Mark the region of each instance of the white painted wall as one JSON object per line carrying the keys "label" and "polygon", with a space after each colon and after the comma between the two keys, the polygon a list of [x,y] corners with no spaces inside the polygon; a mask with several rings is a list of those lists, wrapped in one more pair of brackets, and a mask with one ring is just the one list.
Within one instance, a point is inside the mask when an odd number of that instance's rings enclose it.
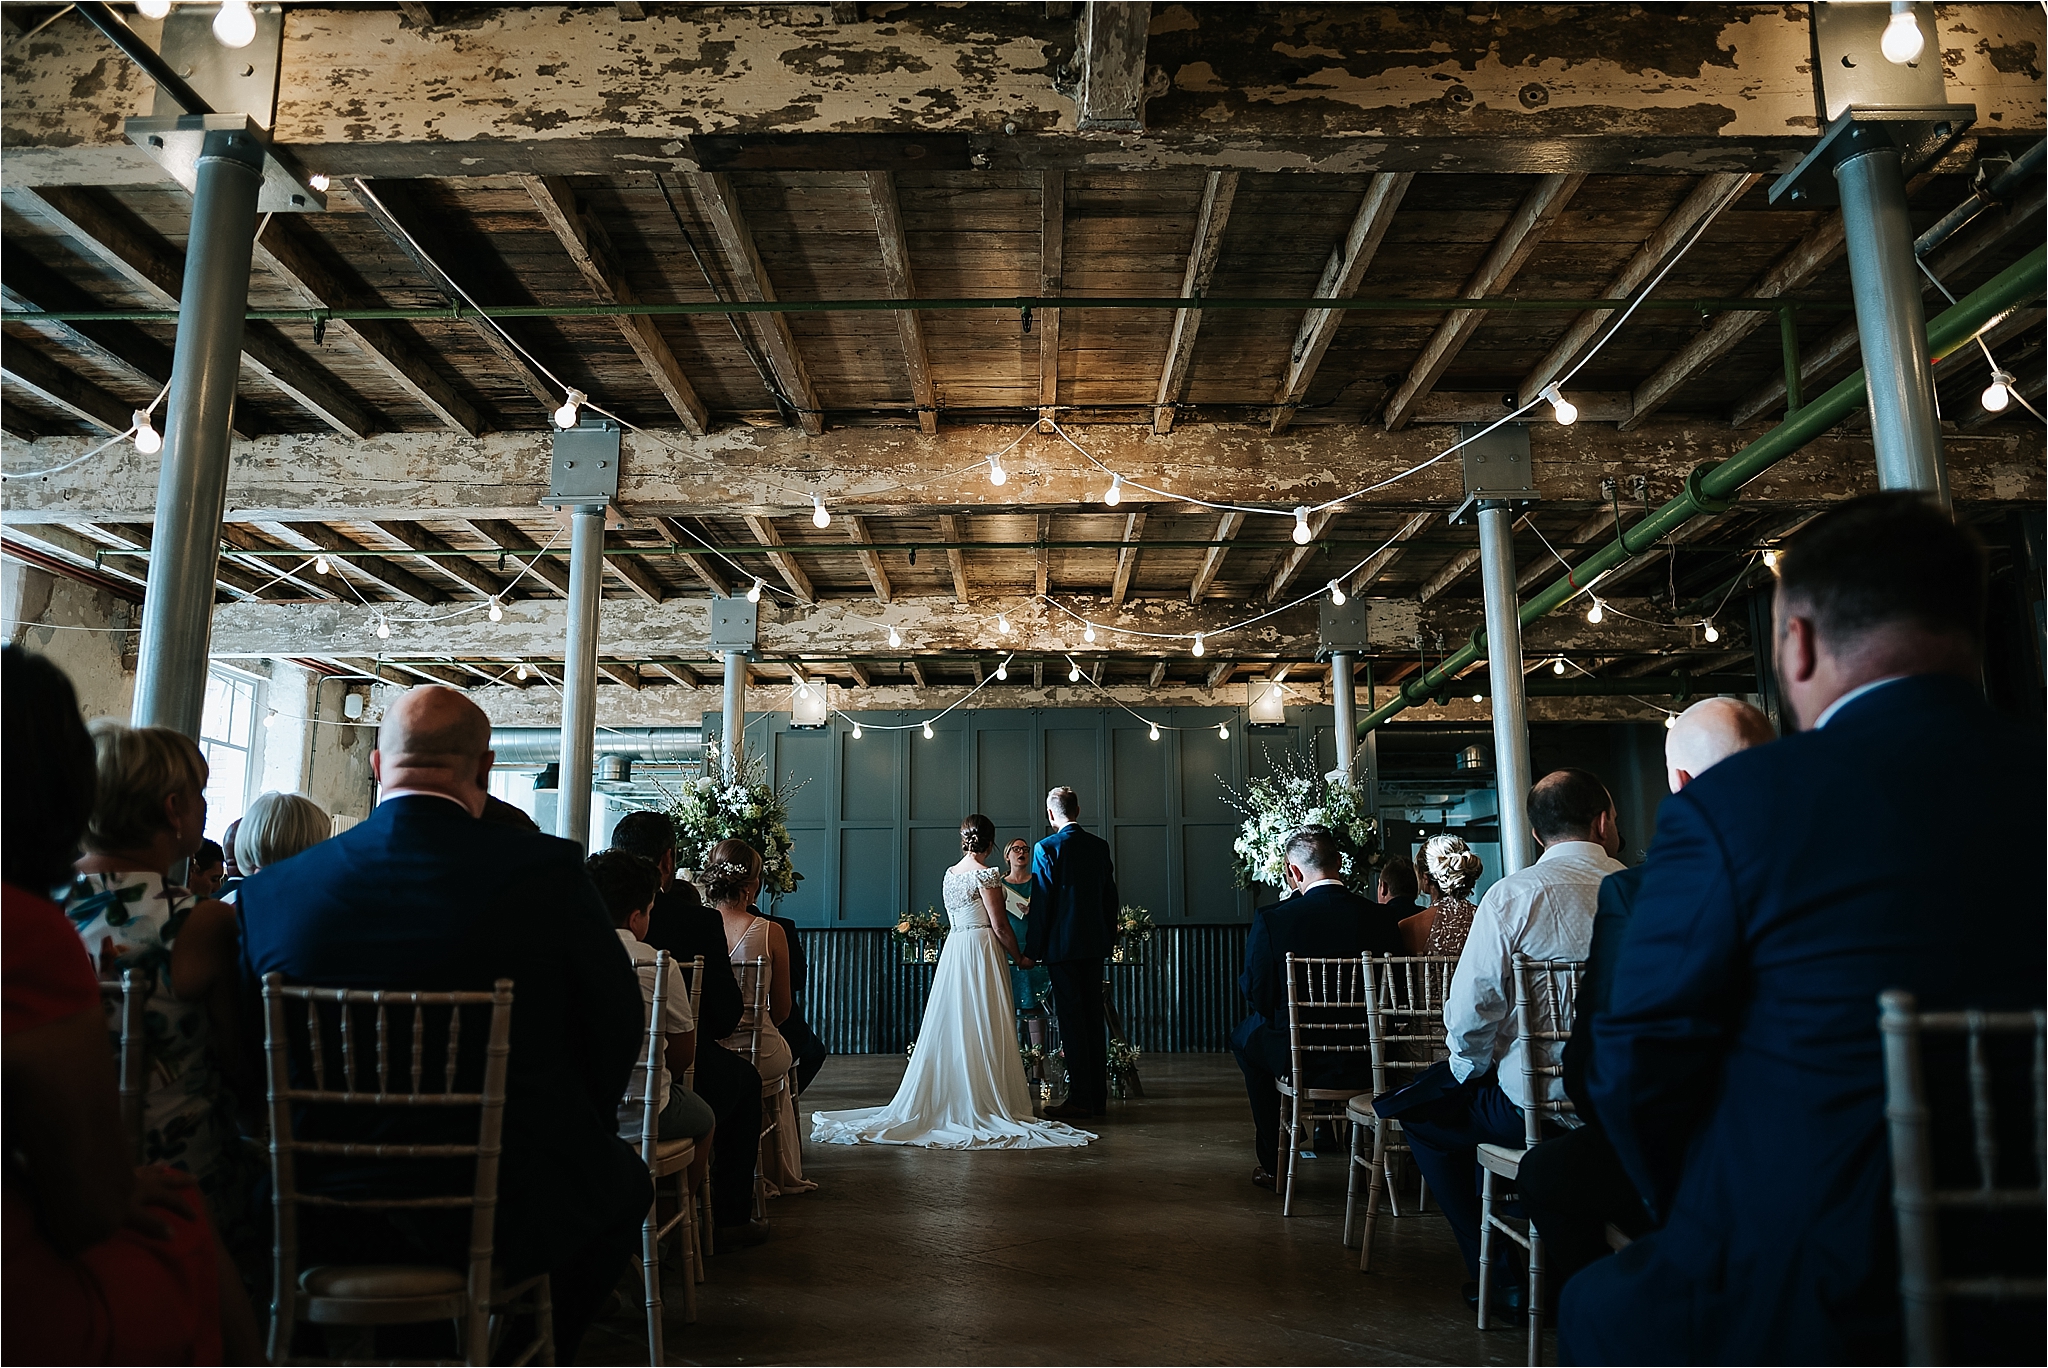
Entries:
{"label": "white painted wall", "polygon": [[135,682],[135,655],[139,607],[100,589],[7,559],[0,562],[0,612],[3,616],[7,641],[47,657],[70,677],[87,721],[107,715],[125,721],[130,714]]}

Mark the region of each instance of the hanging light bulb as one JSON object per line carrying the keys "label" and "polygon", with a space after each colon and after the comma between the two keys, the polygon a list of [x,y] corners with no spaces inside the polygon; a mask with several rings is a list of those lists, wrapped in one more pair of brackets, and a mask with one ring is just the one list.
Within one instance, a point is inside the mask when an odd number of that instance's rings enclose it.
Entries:
{"label": "hanging light bulb", "polygon": [[1597,625],[1604,620],[1604,607],[1596,597],[1586,615],[1586,619],[1589,623]]}
{"label": "hanging light bulb", "polygon": [[895,626],[891,624],[888,634],[888,644],[893,648],[902,646],[902,639],[899,632]]}
{"label": "hanging light bulb", "polygon": [[1475,693],[1472,697],[1472,702],[1478,704],[1483,702],[1483,695]]}
{"label": "hanging light bulb", "polygon": [[1084,641],[1090,644],[1096,643],[1097,637],[1096,632],[1092,623],[1087,625],[1084,631]]}
{"label": "hanging light bulb", "polygon": [[814,493],[813,498],[813,506],[812,521],[815,527],[822,529],[826,528],[830,525],[831,517],[819,496]]}
{"label": "hanging light bulb", "polygon": [[331,179],[326,173],[315,173],[308,178],[308,185],[317,192],[325,192],[331,187]]}
{"label": "hanging light bulb", "polygon": [[1068,677],[1070,683],[1080,683],[1082,676],[1082,672],[1077,663],[1070,661],[1070,669]]}
{"label": "hanging light bulb", "polygon": [[[163,445],[162,436],[153,428],[148,410],[135,410],[132,415],[134,430],[133,440],[136,449],[140,454],[149,455],[159,452]],[[2005,404],[2001,402],[1998,407],[2003,408]]]}
{"label": "hanging light bulb", "polygon": [[998,681],[1006,681],[1008,677],[1007,668],[1007,658],[999,663],[994,673],[995,677]]}
{"label": "hanging light bulb", "polygon": [[1762,559],[1766,567],[1775,570],[1779,563],[1780,553],[1775,549],[1767,549],[1763,552]]}
{"label": "hanging light bulb", "polygon": [[326,575],[330,573],[330,565],[324,554],[318,554],[315,559],[314,567],[317,574]]}
{"label": "hanging light bulb", "polygon": [[1564,658],[1560,656],[1555,661],[1553,667],[1553,673],[1558,676],[1563,676],[1566,672],[1567,667]]}
{"label": "hanging light bulb", "polygon": [[745,594],[750,603],[759,603],[764,585],[764,581],[758,576]]}
{"label": "hanging light bulb", "polygon": [[489,600],[488,614],[490,621],[495,622],[503,621],[503,610],[499,598],[494,597]]}
{"label": "hanging light bulb", "polygon": [[212,26],[215,37],[226,47],[238,49],[248,46],[256,37],[257,25],[249,0],[223,0]]}
{"label": "hanging light bulb", "polygon": [[997,627],[999,635],[1008,635],[1011,631],[1011,627],[1005,614],[999,613]]}
{"label": "hanging light bulb", "polygon": [[516,665],[515,674],[516,679],[523,681],[529,677],[530,671],[528,666],[524,662],[520,662]]}
{"label": "hanging light bulb", "polygon": [[565,430],[573,428],[578,424],[580,408],[588,399],[584,392],[572,388],[567,391],[567,396],[563,405],[555,411],[553,417],[557,427]]}
{"label": "hanging light bulb", "polygon": [[1346,602],[1347,597],[1337,580],[1331,580],[1328,585],[1332,605],[1341,606]]}
{"label": "hanging light bulb", "polygon": [[[2015,379],[2010,373],[1994,369],[1990,383],[1980,395],[1980,404],[1985,411],[1995,413],[2004,411],[2008,407]],[[137,447],[146,451],[151,448],[142,448],[139,433]]]}
{"label": "hanging light bulb", "polygon": [[1921,56],[1925,46],[1925,38],[1909,0],[1893,0],[1890,19],[1881,39],[1881,51],[1886,60],[1896,65],[1905,65],[1913,62]]}
{"label": "hanging light bulb", "polygon": [[1560,385],[1554,381],[1540,392],[1541,397],[1548,400],[1552,404],[1555,418],[1560,425],[1569,426],[1576,422],[1579,416],[1579,409],[1562,395]]}
{"label": "hanging light bulb", "polygon": [[1707,620],[1703,625],[1703,636],[1705,641],[1711,644],[1719,640],[1720,634],[1712,620]]}
{"label": "hanging light bulb", "polygon": [[1113,474],[1111,483],[1104,497],[1104,503],[1110,507],[1118,506],[1122,500],[1120,475]]}
{"label": "hanging light bulb", "polygon": [[1306,545],[1313,539],[1308,520],[1308,507],[1300,506],[1294,510],[1295,524],[1291,534],[1294,542],[1300,545]]}
{"label": "hanging light bulb", "polygon": [[852,725],[851,736],[854,739],[860,739],[863,735],[863,730],[857,721]]}
{"label": "hanging light bulb", "polygon": [[1150,725],[1149,734],[1149,739],[1153,741],[1158,741],[1162,735],[1156,722]]}
{"label": "hanging light bulb", "polygon": [[933,739],[935,734],[931,725],[928,722],[923,725],[922,733],[924,738],[928,740]]}
{"label": "hanging light bulb", "polygon": [[388,639],[391,634],[388,622],[380,618],[376,624],[375,633],[379,639]]}
{"label": "hanging light bulb", "polygon": [[1663,724],[1666,730],[1671,730],[1675,729],[1677,719],[1677,715],[1667,713]]}
{"label": "hanging light bulb", "polygon": [[1198,633],[1194,635],[1192,645],[1192,654],[1197,657],[1201,657],[1205,651],[1204,641],[1202,634]]}
{"label": "hanging light bulb", "polygon": [[1219,723],[1218,730],[1219,739],[1224,740],[1228,740],[1230,734],[1227,722]]}
{"label": "hanging light bulb", "polygon": [[1007,482],[1007,473],[1001,465],[998,458],[992,456],[989,461],[989,478],[992,485],[1000,487]]}
{"label": "hanging light bulb", "polygon": [[171,7],[170,0],[138,0],[136,7],[138,12],[142,17],[154,20],[161,20],[167,17]]}

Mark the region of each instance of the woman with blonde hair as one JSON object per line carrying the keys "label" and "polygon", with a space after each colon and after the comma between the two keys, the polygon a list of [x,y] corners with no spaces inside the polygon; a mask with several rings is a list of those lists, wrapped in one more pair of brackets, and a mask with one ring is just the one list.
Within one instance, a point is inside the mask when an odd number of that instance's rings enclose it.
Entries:
{"label": "woman with blonde hair", "polygon": [[1417,871],[1424,870],[1440,896],[1426,914],[1427,927],[1409,925],[1422,917],[1408,919],[1402,926],[1405,935],[1423,931],[1416,954],[1459,957],[1469,934],[1476,908],[1469,895],[1483,871],[1483,863],[1463,838],[1446,833],[1428,838],[1421,851]]}
{"label": "woman with blonde hair", "polygon": [[333,819],[321,805],[303,794],[268,791],[253,800],[239,823],[235,844],[235,864],[245,877],[266,866],[285,860],[329,838],[333,833]]}

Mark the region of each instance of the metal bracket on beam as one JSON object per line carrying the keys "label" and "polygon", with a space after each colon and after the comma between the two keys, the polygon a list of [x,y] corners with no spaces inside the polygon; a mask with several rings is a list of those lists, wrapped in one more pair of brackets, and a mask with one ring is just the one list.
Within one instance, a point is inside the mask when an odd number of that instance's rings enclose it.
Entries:
{"label": "metal bracket on beam", "polygon": [[206,157],[227,157],[261,169],[263,180],[256,206],[258,213],[325,212],[326,195],[314,187],[289,153],[272,145],[265,130],[245,113],[132,117],[124,122],[125,135],[189,193],[196,191],[199,161]]}
{"label": "metal bracket on beam", "polygon": [[714,597],[710,600],[710,626],[709,647],[714,653],[743,652],[752,660],[758,660],[758,605],[744,596]]}
{"label": "metal bracket on beam", "polygon": [[1852,156],[1884,147],[1896,147],[1900,154],[1902,173],[1908,176],[1937,158],[1974,124],[1977,114],[1974,104],[1907,107],[1852,105],[1831,123],[1817,145],[1790,171],[1781,176],[1770,188],[1769,201],[1775,208],[1782,202],[1799,207],[1832,207],[1840,202],[1834,173],[1837,165]]}
{"label": "metal bracket on beam", "polygon": [[1327,595],[1319,599],[1319,635],[1315,658],[1318,663],[1326,662],[1333,653],[1362,653],[1369,650],[1367,601],[1353,594],[1342,605],[1334,604]]}
{"label": "metal bracket on beam", "polygon": [[574,428],[554,432],[551,449],[550,489],[540,504],[561,509],[604,505],[608,530],[624,528],[626,519],[616,506],[622,457],[622,432],[617,423],[601,418],[585,418]]}
{"label": "metal bracket on beam", "polygon": [[1533,485],[1528,427],[1523,424],[1505,424],[1488,430],[1487,425],[1460,424],[1461,450],[1466,498],[1447,520],[1457,525],[1483,501],[1517,504],[1537,501],[1541,496]]}

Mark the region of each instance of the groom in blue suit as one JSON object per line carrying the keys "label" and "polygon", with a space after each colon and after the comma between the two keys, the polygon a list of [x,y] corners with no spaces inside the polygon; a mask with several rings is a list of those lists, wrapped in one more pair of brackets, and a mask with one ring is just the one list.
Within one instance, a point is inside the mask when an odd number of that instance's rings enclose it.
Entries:
{"label": "groom in blue suit", "polygon": [[1103,964],[1116,940],[1119,904],[1109,844],[1079,827],[1079,801],[1071,787],[1052,788],[1047,797],[1047,816],[1054,833],[1038,842],[1033,855],[1033,885],[1025,954],[1049,970],[1069,1082],[1067,1100],[1044,1111],[1046,1117],[1063,1120],[1099,1117],[1105,1112],[1108,1092],[1107,1041],[1103,1002]]}
{"label": "groom in blue suit", "polygon": [[[1661,1228],[1577,1274],[1561,1293],[1560,1359],[1571,1364],[1899,1362],[1903,1351],[1877,996],[1888,987],[1911,990],[1925,1009],[2038,1007],[2044,999],[2042,834],[2046,826],[2042,737],[1988,707],[1980,683],[1987,588],[1983,543],[1930,500],[1904,492],[1857,498],[1814,520],[1785,550],[1778,568],[1775,656],[1784,695],[1803,732],[1725,759],[1664,802],[1605,1010],[1595,1019],[1587,1088],[1620,1160]],[[2032,1346],[1954,1345],[1955,1361],[2040,1362],[2039,1306],[2023,1311]],[[1968,1104],[1944,1102],[1940,1071],[1929,1071],[1937,1157]],[[1924,879],[1931,848],[1964,854],[1943,862],[1944,898],[1931,908]],[[2039,1210],[2010,1246],[2040,1268]],[[1976,1240],[1943,1250],[1948,1259],[2006,1258]],[[1957,1328],[1981,1333],[1994,1315],[1985,1309]],[[1940,822],[1967,813],[1966,834]]]}

